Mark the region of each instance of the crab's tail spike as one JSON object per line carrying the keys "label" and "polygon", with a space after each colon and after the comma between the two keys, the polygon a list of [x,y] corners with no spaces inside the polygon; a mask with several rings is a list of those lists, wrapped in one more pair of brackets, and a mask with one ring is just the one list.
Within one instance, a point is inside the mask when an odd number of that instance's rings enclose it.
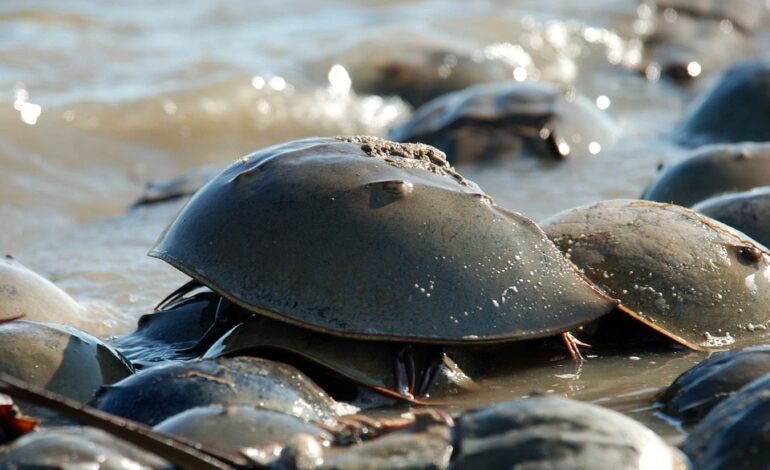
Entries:
{"label": "crab's tail spike", "polygon": [[197,289],[203,287],[203,286],[198,280],[192,279],[174,291],[165,298],[159,303],[158,303],[154,309],[156,311],[162,310],[172,304],[179,300],[192,291]]}
{"label": "crab's tail spike", "polygon": [[180,468],[194,468],[203,470],[248,469],[259,468],[252,462],[247,461],[240,457],[228,455],[182,439],[161,434],[144,425],[102,412],[59,395],[44,390],[4,373],[0,373],[0,392],[5,393],[17,399],[50,409],[84,424],[98,428],[121,439],[132,443],[167,460]]}

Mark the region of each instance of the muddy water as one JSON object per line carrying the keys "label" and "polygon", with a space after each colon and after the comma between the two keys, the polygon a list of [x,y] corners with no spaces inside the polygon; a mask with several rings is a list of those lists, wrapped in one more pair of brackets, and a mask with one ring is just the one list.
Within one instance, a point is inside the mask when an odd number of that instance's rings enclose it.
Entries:
{"label": "muddy water", "polygon": [[[359,133],[385,135],[389,127],[408,118],[412,109],[397,98],[356,95],[347,78],[365,69],[374,56],[398,55],[403,44],[431,45],[508,60],[521,66],[527,77],[569,84],[603,110],[614,124],[617,143],[594,156],[548,165],[529,160],[460,168],[504,206],[539,220],[562,209],[606,198],[638,196],[654,174],[657,164],[678,159],[684,153],[664,139],[715,76],[703,76],[687,90],[664,81],[651,81],[627,70],[640,62],[640,35],[648,28],[649,8],[630,0],[604,0],[592,2],[433,2],[309,1],[273,2],[186,0],[117,4],[86,0],[70,0],[54,3],[39,1],[0,5],[0,219],[0,247],[62,286],[90,308],[83,327],[104,337],[131,331],[137,318],[185,279],[161,262],[144,255],[178,208],[178,203],[126,212],[147,181],[171,177],[202,164],[222,165],[259,147],[302,136]],[[656,417],[648,405],[653,394],[702,357],[688,353],[653,353],[637,351],[594,358],[577,371],[570,361],[556,360],[547,366],[488,378],[481,393],[452,398],[457,407],[476,407],[538,390],[599,402],[634,415],[674,440],[677,430]],[[767,50],[767,31],[760,31],[754,40],[759,50]],[[329,73],[335,63],[344,65],[343,73]]]}

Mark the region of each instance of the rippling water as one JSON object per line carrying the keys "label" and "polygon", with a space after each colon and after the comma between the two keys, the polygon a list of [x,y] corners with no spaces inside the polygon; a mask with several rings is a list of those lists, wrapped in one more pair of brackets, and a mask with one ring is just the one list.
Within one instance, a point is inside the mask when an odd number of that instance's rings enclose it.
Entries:
{"label": "rippling water", "polygon": [[[385,136],[389,127],[408,118],[412,109],[398,98],[358,95],[351,87],[376,58],[404,55],[405,44],[448,49],[516,64],[516,79],[532,78],[568,84],[597,105],[615,124],[618,143],[594,156],[549,166],[523,159],[490,167],[470,166],[460,169],[503,205],[538,220],[568,207],[605,198],[638,197],[659,163],[677,159],[684,153],[664,139],[715,75],[703,75],[688,89],[628,71],[641,61],[641,36],[649,26],[650,6],[627,0],[600,0],[592,2],[534,2],[366,1],[216,2],[208,0],[116,2],[69,0],[52,3],[43,1],[7,2],[0,6],[0,207],[0,247],[51,279],[88,305],[91,318],[82,326],[105,337],[132,330],[138,317],[183,280],[182,275],[144,255],[178,208],[175,204],[126,212],[147,181],[172,177],[202,164],[223,165],[262,146],[304,136],[365,133]],[[691,359],[649,374],[649,383],[632,382],[601,371],[579,382],[587,399],[606,400],[662,386]],[[759,50],[768,50],[767,31],[761,29],[753,40]],[[491,386],[482,400],[492,400],[496,386],[511,391],[508,378]],[[550,373],[538,383],[570,384]],[[656,358],[637,361],[649,366]],[[625,368],[635,364],[621,358]]]}

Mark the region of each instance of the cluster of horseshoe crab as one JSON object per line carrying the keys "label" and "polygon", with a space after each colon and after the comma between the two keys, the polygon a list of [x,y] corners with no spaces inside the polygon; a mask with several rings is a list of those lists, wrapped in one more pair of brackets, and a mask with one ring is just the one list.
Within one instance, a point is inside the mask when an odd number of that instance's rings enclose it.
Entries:
{"label": "cluster of horseshoe crab", "polygon": [[[140,319],[136,331],[106,343],[70,326],[82,311],[76,300],[8,255],[0,261],[0,390],[16,400],[32,420],[4,395],[0,416],[2,467],[95,465],[99,468],[555,468],[756,468],[770,465],[766,424],[770,405],[770,350],[765,344],[770,334],[770,233],[765,225],[770,195],[770,121],[770,62],[755,62],[728,71],[675,134],[674,141],[694,149],[688,157],[663,169],[639,199],[609,200],[570,209],[539,222],[497,205],[479,186],[459,173],[451,163],[510,158],[562,159],[595,153],[616,141],[614,125],[570,90],[552,84],[510,82],[466,84],[429,98],[425,87],[402,91],[418,108],[412,120],[392,130],[389,140],[368,136],[319,137],[292,141],[266,148],[236,161],[222,171],[200,170],[182,179],[152,186],[137,207],[191,197],[149,253],[192,278]],[[661,412],[679,421],[689,433],[677,449],[635,420],[597,405],[538,394],[454,416],[442,408],[442,395],[474,392],[480,366],[487,358],[546,348],[568,361],[582,362],[585,348],[617,347],[627,342],[672,350],[723,351],[683,374],[658,398]],[[756,17],[703,1],[700,9],[683,9],[707,29],[731,14],[736,34],[750,34]],[[357,405],[403,403],[407,413],[382,417],[360,414]],[[694,74],[673,64],[662,69],[676,79]]]}

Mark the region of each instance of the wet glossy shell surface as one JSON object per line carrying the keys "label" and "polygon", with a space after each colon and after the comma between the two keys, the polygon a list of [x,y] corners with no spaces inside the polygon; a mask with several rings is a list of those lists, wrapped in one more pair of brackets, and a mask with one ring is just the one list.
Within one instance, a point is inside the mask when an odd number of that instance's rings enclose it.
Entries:
{"label": "wet glossy shell surface", "polygon": [[716,406],[692,431],[682,445],[682,449],[692,460],[696,468],[706,470],[741,468],[767,468],[770,463],[770,432],[767,425],[770,415],[770,376],[766,375],[743,387],[736,393]]}
{"label": "wet glossy shell surface", "polygon": [[770,323],[770,255],[763,246],[722,224],[679,206],[634,200],[612,200],[568,210],[543,221],[543,228],[560,249],[598,285],[621,300],[621,307],[629,314],[684,345],[698,350],[723,349],[763,341],[768,335],[766,328]]}
{"label": "wet glossy shell surface", "polygon": [[114,437],[98,429],[88,427],[69,426],[44,429],[23,436],[0,451],[0,467],[7,469],[47,469],[51,470],[92,469],[166,469],[170,470],[174,467],[164,460],[129,443]]}
{"label": "wet glossy shell surface", "polygon": [[270,410],[259,409],[252,406],[226,406],[214,405],[210,406],[193,408],[168,418],[155,426],[154,430],[164,433],[182,437],[215,448],[234,453],[243,448],[264,446],[273,443],[284,444],[297,434],[304,433],[322,441],[330,442],[334,438],[329,432],[292,415]]}
{"label": "wet glossy shell surface", "polygon": [[[406,344],[380,341],[366,341],[342,338],[319,333],[265,317],[255,316],[250,320],[235,327],[213,344],[204,356],[208,358],[239,355],[250,355],[259,356],[263,352],[278,351],[311,361],[317,367],[321,367],[358,384],[383,390],[394,390],[393,359]],[[456,389],[472,385],[467,377],[454,363],[446,364],[447,382],[436,388]],[[420,369],[424,362],[416,346],[414,352],[418,373],[423,373]],[[289,355],[281,359],[292,363]]]}
{"label": "wet glossy shell surface", "polygon": [[442,153],[425,145],[402,145],[370,137],[302,139],[266,149],[234,163],[198,193],[171,224],[150,254],[166,261],[246,309],[307,328],[352,338],[444,343],[489,342],[554,335],[601,316],[616,304],[586,282],[532,220],[494,205],[482,191],[447,164]]}
{"label": "wet glossy shell surface", "polygon": [[715,406],[732,395],[748,383],[770,372],[770,346],[762,345],[739,351],[721,353],[710,358],[682,374],[668,388],[660,399],[665,413],[687,423],[693,423],[699,421]]}
{"label": "wet glossy shell surface", "polygon": [[458,468],[597,469],[621,468],[628,469],[685,469],[684,460],[680,452],[668,445],[650,429],[619,413],[594,405],[563,398],[542,396],[508,402],[462,416],[457,423],[458,448],[455,453],[454,462]]}
{"label": "wet glossy shell surface", "polygon": [[51,391],[83,403],[88,402],[102,385],[113,383],[131,375],[134,369],[120,354],[96,338],[74,328],[62,325],[17,320],[12,322],[0,324],[0,371],[4,372]]}
{"label": "wet glossy shell surface", "polygon": [[216,404],[226,405],[247,405],[291,414],[308,421],[326,422],[331,420],[334,413],[335,402],[303,374],[291,366],[267,360],[249,357],[237,357],[169,364],[148,369],[132,377],[100,390],[95,405],[101,410],[150,425],[154,425],[169,417],[191,408]]}

